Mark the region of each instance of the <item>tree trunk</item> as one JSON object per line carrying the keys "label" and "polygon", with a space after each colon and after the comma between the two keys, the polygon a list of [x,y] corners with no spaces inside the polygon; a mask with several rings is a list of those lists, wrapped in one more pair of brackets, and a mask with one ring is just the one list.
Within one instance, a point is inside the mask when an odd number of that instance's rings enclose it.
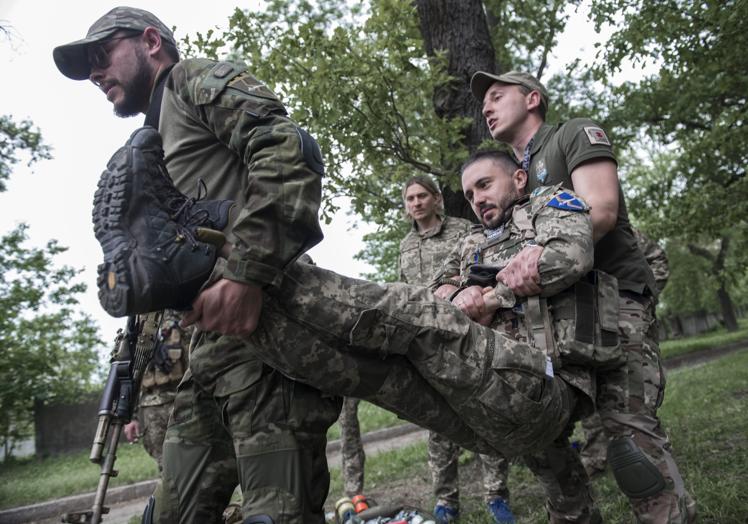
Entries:
{"label": "tree trunk", "polygon": [[728,292],[722,283],[717,291],[717,294],[722,314],[724,325],[727,331],[732,332],[737,331],[738,329],[737,317],[735,312],[734,305]]}
{"label": "tree trunk", "polygon": [[[470,78],[475,71],[481,70],[495,72],[497,68],[495,53],[490,36],[483,3],[479,0],[414,0],[420,23],[420,28],[427,54],[432,57],[439,53],[446,53],[448,73],[454,80],[437,88],[433,94],[433,101],[436,114],[441,118],[467,117],[471,119],[464,132],[462,141],[450,146],[473,152],[483,140],[491,138],[481,113],[482,103],[474,99],[469,88]],[[445,211],[449,215],[476,220],[461,191],[455,191],[443,187]],[[445,166],[455,177],[459,176],[459,166]]]}
{"label": "tree trunk", "polygon": [[712,266],[712,271],[719,285],[717,292],[718,301],[720,305],[724,326],[730,332],[738,330],[737,317],[735,311],[734,306],[726,286],[725,264],[731,241],[729,236],[722,236],[719,241],[719,249],[716,255],[703,247],[692,244],[688,245],[689,251],[695,255],[699,256],[709,261]]}

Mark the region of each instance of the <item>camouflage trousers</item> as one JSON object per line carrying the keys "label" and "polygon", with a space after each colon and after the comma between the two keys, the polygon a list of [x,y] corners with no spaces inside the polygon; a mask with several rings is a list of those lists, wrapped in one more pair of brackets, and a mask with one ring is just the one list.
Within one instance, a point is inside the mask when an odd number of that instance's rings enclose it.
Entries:
{"label": "camouflage trousers", "polygon": [[596,412],[582,420],[581,424],[584,434],[584,443],[581,452],[582,461],[589,475],[604,471],[606,467],[606,457],[609,440],[608,436],[603,426],[602,420],[599,414]]}
{"label": "camouflage trousers", "polygon": [[[433,490],[437,504],[445,505],[455,509],[459,508],[459,468],[458,464],[461,448],[446,438],[430,431],[428,443],[428,461],[431,473]],[[484,500],[488,502],[498,497],[508,501],[509,497],[509,491],[507,486],[508,464],[507,459],[500,455],[493,455],[477,454],[481,465],[483,493]]]}
{"label": "camouflage trousers", "polygon": [[352,497],[363,492],[364,478],[365,455],[361,438],[358,416],[358,407],[360,400],[352,397],[345,397],[339,420],[341,432],[341,440],[342,472],[345,496]]}
{"label": "camouflage trousers", "polygon": [[400,284],[381,285],[349,278],[314,266],[297,263],[288,267],[279,286],[268,290],[257,330],[246,341],[245,349],[291,377],[331,393],[362,398],[396,413],[401,417],[445,436],[463,447],[485,454],[520,455],[549,446],[567,425],[574,405],[574,394],[560,377],[546,375],[546,356],[541,351],[474,322],[449,303],[436,298],[425,288]]}
{"label": "camouflage trousers", "polygon": [[596,524],[602,521],[593,500],[588,476],[583,466],[578,453],[571,445],[569,438],[574,426],[570,424],[564,432],[549,446],[544,449],[524,456],[523,460],[543,488],[546,499],[546,506],[550,524]]}
{"label": "camouflage trousers", "polygon": [[[598,371],[597,376],[596,417],[600,424],[592,441],[603,461],[603,468],[608,444],[613,438],[631,436],[642,451],[664,476],[666,487],[662,492],[647,498],[629,498],[638,523],[689,523],[696,506],[684,487],[682,478],[672,457],[670,442],[656,415],[656,411],[663,399],[665,384],[653,317],[653,305],[639,296],[637,300],[623,296],[620,300],[619,334],[626,359],[620,367]],[[581,466],[579,455],[570,447],[568,440],[570,429],[551,446],[542,452],[525,457],[526,463],[543,485],[548,499],[546,503],[551,522],[588,522],[590,503],[587,476]]]}
{"label": "camouflage trousers", "polygon": [[160,472],[163,468],[162,458],[163,452],[163,445],[173,402],[167,402],[159,405],[153,405],[139,406],[138,411],[138,418],[141,428],[143,445],[146,452],[157,462]]}
{"label": "camouflage trousers", "polygon": [[665,388],[665,376],[663,371],[657,338],[653,304],[651,300],[637,295],[626,295],[622,292],[619,314],[619,333],[626,362],[619,368],[597,372],[597,409],[608,439],[630,436],[645,455],[658,468],[665,480],[665,489],[658,494],[645,498],[629,498],[638,522],[645,523],[675,523],[690,522],[690,514],[695,513],[695,504],[686,490],[680,473],[671,453],[670,441],[658,418],[656,413],[663,400]]}
{"label": "camouflage trousers", "polygon": [[338,417],[341,399],[323,396],[318,390],[292,380],[256,360],[238,359],[239,364],[220,374],[208,384],[198,382],[191,370],[207,357],[200,351],[207,348],[222,354],[234,351],[239,343],[230,337],[220,337],[216,341],[199,346],[192,352],[190,368],[178,388],[164,445],[163,474],[155,493],[154,521],[158,523],[219,523],[237,484],[242,487],[242,514],[247,518],[256,515],[268,515],[275,524],[324,523],[323,505],[329,489],[329,474],[326,457],[326,431]]}

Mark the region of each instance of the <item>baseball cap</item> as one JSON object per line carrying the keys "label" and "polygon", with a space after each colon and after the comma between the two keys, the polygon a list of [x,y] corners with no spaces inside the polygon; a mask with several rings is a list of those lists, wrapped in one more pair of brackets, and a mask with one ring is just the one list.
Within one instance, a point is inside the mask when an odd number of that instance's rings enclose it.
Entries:
{"label": "baseball cap", "polygon": [[478,101],[482,102],[484,98],[486,91],[496,82],[513,85],[521,85],[531,90],[535,90],[539,92],[541,96],[541,101],[547,111],[548,107],[548,94],[544,86],[533,76],[527,73],[516,71],[511,71],[498,75],[482,71],[478,71],[471,77],[470,87],[473,95]]}
{"label": "baseball cap", "polygon": [[136,8],[121,6],[113,9],[97,20],[89,29],[85,38],[57,47],[53,51],[53,56],[55,63],[62,74],[74,80],[86,80],[90,74],[90,66],[87,54],[87,49],[89,45],[105,40],[119,30],[144,31],[147,27],[152,26],[158,30],[162,39],[176,46],[172,31],[152,13]]}

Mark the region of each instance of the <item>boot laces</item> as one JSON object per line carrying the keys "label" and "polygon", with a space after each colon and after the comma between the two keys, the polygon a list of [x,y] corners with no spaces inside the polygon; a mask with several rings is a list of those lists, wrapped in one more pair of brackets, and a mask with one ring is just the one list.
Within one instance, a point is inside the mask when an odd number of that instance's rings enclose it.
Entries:
{"label": "boot laces", "polygon": [[[205,199],[207,195],[207,186],[201,178],[197,182],[197,197],[188,197],[180,193],[174,188],[176,194],[167,199],[165,204],[170,214],[170,218],[174,221],[177,231],[177,238],[189,240],[192,250],[199,248],[198,242],[191,228],[203,225],[210,217],[209,213],[206,209],[202,208],[193,209],[196,203]],[[171,179],[167,179],[166,182],[171,184]]]}

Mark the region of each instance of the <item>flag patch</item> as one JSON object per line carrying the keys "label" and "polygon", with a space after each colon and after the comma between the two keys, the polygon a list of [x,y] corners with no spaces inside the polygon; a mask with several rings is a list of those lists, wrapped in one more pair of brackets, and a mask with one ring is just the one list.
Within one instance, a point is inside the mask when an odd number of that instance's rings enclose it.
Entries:
{"label": "flag patch", "polygon": [[610,146],[611,144],[604,130],[598,127],[590,126],[583,128],[588,137],[590,144],[594,145],[598,145],[598,144]]}
{"label": "flag patch", "polygon": [[547,204],[547,206],[566,211],[581,212],[587,211],[589,209],[585,202],[582,199],[564,191],[562,191],[554,196]]}

